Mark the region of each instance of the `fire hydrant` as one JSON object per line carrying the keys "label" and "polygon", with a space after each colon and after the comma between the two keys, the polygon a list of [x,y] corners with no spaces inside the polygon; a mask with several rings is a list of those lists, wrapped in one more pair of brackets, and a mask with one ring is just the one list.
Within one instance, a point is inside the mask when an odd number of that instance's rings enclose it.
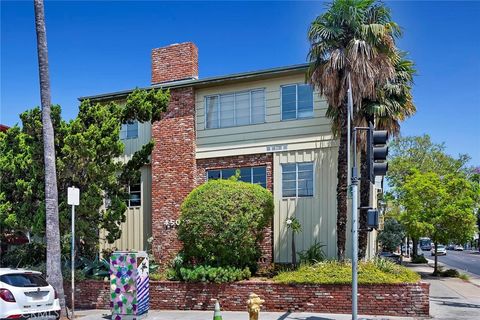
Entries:
{"label": "fire hydrant", "polygon": [[247,301],[247,306],[249,314],[249,320],[258,320],[259,318],[259,314],[261,306],[265,301],[266,300],[261,299],[257,294],[253,293],[251,293],[248,300]]}

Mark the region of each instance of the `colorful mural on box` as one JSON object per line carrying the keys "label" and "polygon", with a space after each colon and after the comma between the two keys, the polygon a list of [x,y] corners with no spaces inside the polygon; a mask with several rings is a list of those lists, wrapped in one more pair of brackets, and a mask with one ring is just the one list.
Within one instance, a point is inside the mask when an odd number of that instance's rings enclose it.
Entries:
{"label": "colorful mural on box", "polygon": [[111,301],[110,303],[112,310],[113,319],[120,320],[123,318],[134,318],[147,312],[149,308],[149,285],[148,262],[148,255],[144,252],[114,252],[110,259],[110,271]]}

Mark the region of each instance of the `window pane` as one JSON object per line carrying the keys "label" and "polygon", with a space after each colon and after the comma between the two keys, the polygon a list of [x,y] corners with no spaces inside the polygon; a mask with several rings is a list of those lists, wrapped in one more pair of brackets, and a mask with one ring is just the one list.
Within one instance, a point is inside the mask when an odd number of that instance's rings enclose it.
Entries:
{"label": "window pane", "polygon": [[130,188],[130,192],[134,192],[137,191],[137,192],[141,190],[141,188],[140,184],[133,184],[135,185],[131,185]]}
{"label": "window pane", "polygon": [[224,127],[233,126],[234,124],[234,98],[233,94],[229,95],[224,95],[220,96],[220,127]]}
{"label": "window pane", "polygon": [[236,169],[223,169],[222,172],[222,179],[226,179],[230,178],[230,177],[235,175],[236,171]]}
{"label": "window pane", "polygon": [[290,172],[295,172],[296,170],[296,164],[294,163],[292,164],[282,164],[282,171],[283,173]]}
{"label": "window pane", "polygon": [[265,97],[264,90],[257,90],[259,91],[254,91],[251,93],[252,103],[252,123],[261,123],[265,122]]}
{"label": "window pane", "polygon": [[120,134],[120,138],[121,140],[125,140],[127,137],[127,126],[126,124],[122,124],[121,127]]}
{"label": "window pane", "polygon": [[313,163],[311,162],[307,162],[303,163],[298,163],[298,171],[313,171]]}
{"label": "window pane", "polygon": [[235,111],[236,125],[245,125],[250,123],[250,95],[249,91],[244,93],[236,93],[235,96]]}
{"label": "window pane", "polygon": [[298,85],[298,118],[306,117],[310,117],[313,116],[313,94],[312,87],[309,85],[305,84],[303,85]]}
{"label": "window pane", "polygon": [[131,122],[133,123],[129,123],[126,125],[127,131],[126,138],[129,139],[137,138],[138,136],[138,122],[136,121]]}
{"label": "window pane", "polygon": [[207,97],[206,105],[207,115],[206,113],[207,118],[206,122],[207,126],[207,128],[218,128],[218,96],[213,96],[211,97]]}
{"label": "window pane", "polygon": [[240,179],[238,180],[250,183],[252,182],[251,172],[251,168],[241,168],[240,171]]}
{"label": "window pane", "polygon": [[293,119],[297,118],[296,117],[296,88],[295,84],[290,86],[285,86],[281,88],[282,94],[282,120]]}
{"label": "window pane", "polygon": [[259,184],[263,186],[264,187],[266,187],[266,167],[255,167],[252,169],[253,173],[253,177],[252,182],[255,184]]}
{"label": "window pane", "polygon": [[207,173],[207,180],[212,179],[220,179],[221,177],[221,171],[219,170],[208,170]]}

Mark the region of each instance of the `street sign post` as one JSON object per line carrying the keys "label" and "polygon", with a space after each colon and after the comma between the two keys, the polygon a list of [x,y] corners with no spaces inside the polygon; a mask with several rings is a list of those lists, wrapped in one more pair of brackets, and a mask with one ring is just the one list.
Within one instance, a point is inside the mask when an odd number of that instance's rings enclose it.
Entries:
{"label": "street sign post", "polygon": [[72,315],[71,319],[74,319],[74,291],[75,287],[74,282],[74,273],[75,263],[74,265],[75,257],[75,206],[79,205],[80,193],[80,189],[73,187],[68,187],[67,199],[67,203],[72,206],[71,227],[71,305]]}

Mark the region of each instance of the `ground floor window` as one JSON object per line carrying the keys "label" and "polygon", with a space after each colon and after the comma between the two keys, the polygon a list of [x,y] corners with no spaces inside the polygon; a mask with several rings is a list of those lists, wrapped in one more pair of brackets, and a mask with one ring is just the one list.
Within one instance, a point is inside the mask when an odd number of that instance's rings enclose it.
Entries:
{"label": "ground floor window", "polygon": [[129,185],[129,198],[127,203],[128,207],[137,207],[141,206],[141,182],[140,178],[132,184]]}
{"label": "ground floor window", "polygon": [[207,170],[207,180],[212,179],[227,179],[235,175],[237,169],[240,171],[240,176],[239,180],[250,183],[258,184],[265,188],[266,188],[266,166],[259,166],[257,167],[230,168],[226,169]]}
{"label": "ground floor window", "polygon": [[302,163],[296,163],[282,164],[282,197],[309,197],[313,196],[314,192],[314,177],[313,162],[306,162]]}

